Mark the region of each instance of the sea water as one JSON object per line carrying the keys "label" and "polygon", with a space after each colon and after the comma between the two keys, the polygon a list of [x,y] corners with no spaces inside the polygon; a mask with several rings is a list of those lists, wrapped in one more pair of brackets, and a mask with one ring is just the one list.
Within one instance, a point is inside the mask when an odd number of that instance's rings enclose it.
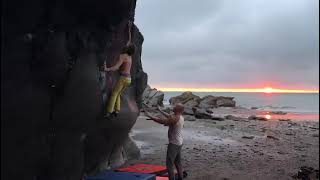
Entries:
{"label": "sea water", "polygon": [[[317,93],[306,94],[286,93],[269,93],[271,94],[265,93],[226,93],[214,92],[216,93],[208,92],[194,92],[193,94],[203,97],[207,95],[220,96],[226,96],[235,97],[236,105],[247,108],[256,107],[262,110],[268,110],[289,112],[302,113],[312,113],[319,114],[319,94]],[[171,97],[178,96],[184,92],[164,92],[165,96],[164,100],[164,104],[167,105],[169,104],[169,100]]]}

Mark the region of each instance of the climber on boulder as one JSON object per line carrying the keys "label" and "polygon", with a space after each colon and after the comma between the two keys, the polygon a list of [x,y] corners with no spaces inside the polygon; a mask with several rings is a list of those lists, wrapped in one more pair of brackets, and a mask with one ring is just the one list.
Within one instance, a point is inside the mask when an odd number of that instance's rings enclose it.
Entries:
{"label": "climber on boulder", "polygon": [[112,91],[111,96],[107,104],[106,111],[104,117],[108,119],[112,116],[117,116],[117,115],[120,111],[120,105],[121,95],[127,86],[128,87],[131,83],[131,76],[130,74],[132,62],[132,55],[134,55],[135,51],[135,47],[131,42],[131,26],[132,24],[129,20],[129,39],[126,45],[122,50],[119,59],[116,64],[111,67],[108,68],[104,62],[104,69],[106,72],[111,71],[115,71],[119,70],[120,76],[115,86]]}

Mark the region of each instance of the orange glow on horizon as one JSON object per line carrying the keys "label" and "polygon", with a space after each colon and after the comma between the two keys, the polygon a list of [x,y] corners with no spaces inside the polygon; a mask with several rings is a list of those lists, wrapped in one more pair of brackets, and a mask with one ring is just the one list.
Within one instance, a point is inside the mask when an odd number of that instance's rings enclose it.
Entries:
{"label": "orange glow on horizon", "polygon": [[319,93],[319,90],[312,90],[294,89],[278,89],[269,87],[263,88],[220,88],[161,88],[161,87],[156,89],[167,92],[179,92],[183,91],[183,92],[187,91],[196,92],[242,92],[261,93]]}
{"label": "orange glow on horizon", "polygon": [[269,94],[274,92],[273,88],[269,87],[265,87],[267,88],[264,88],[264,93],[269,93]]}

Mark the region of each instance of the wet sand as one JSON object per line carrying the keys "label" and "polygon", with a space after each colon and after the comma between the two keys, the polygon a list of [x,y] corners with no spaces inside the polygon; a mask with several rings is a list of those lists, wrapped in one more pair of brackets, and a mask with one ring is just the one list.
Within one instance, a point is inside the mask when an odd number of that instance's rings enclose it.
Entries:
{"label": "wet sand", "polygon": [[[280,121],[271,115],[271,119],[267,121],[262,121],[242,119],[227,120],[221,121],[208,120],[186,121],[184,131],[183,162],[183,166],[189,175],[187,179],[193,180],[240,179],[268,180],[273,179],[292,179],[292,175],[296,174],[298,170],[301,166],[308,166],[319,169],[319,120],[311,120],[315,116],[309,117],[310,120],[300,120]],[[141,159],[129,161],[126,165],[137,163],[141,163],[160,164],[165,165],[165,161],[167,140],[167,127],[158,124],[152,121],[148,121],[144,116],[140,116],[132,131],[131,135],[141,149]],[[260,116],[264,116],[271,112],[256,111],[245,109],[215,109],[214,114],[218,116],[222,116],[231,114],[237,116],[244,116],[255,113]],[[280,115],[281,119],[289,119],[292,114]],[[299,117],[304,116],[300,114]]]}

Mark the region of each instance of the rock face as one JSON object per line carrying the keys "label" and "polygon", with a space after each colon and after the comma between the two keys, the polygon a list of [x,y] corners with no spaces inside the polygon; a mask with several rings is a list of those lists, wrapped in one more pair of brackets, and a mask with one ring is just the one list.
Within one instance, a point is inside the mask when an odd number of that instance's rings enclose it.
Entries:
{"label": "rock face", "polygon": [[231,97],[213,96],[209,95],[202,98],[198,97],[200,96],[195,95],[191,92],[184,92],[184,93],[178,96],[170,98],[169,102],[170,102],[171,106],[177,103],[181,103],[185,106],[184,115],[190,119],[189,115],[190,116],[195,116],[195,118],[200,119],[211,119],[219,121],[221,121],[225,119],[221,117],[216,117],[212,116],[213,111],[211,110],[212,108],[225,107],[236,107],[236,103],[233,99],[235,98]]}
{"label": "rock face", "polygon": [[264,121],[268,121],[268,119],[264,117],[260,117],[253,115],[247,118],[250,120],[255,120]]}
{"label": "rock face", "polygon": [[209,108],[226,107],[234,107],[236,106],[236,102],[233,99],[235,98],[231,97],[221,97],[223,96],[218,97],[209,95],[202,98],[199,105],[200,108]]}
{"label": "rock face", "polygon": [[204,109],[211,108],[215,108],[219,107],[217,105],[217,97],[209,95],[210,96],[205,96],[201,101],[199,105],[200,108],[206,108]]}
{"label": "rock face", "polygon": [[195,113],[195,117],[198,119],[211,119],[212,117],[213,116],[205,111],[207,110],[201,109],[196,109]]}
{"label": "rock face", "polygon": [[195,95],[191,92],[185,92],[179,96],[173,97],[169,99],[170,104],[173,105],[177,103],[181,103],[185,105],[185,107],[189,107],[191,108],[197,106],[199,103],[200,97]]}
{"label": "rock face", "polygon": [[183,114],[188,115],[194,115],[194,109],[193,108],[185,107],[184,110]]}
{"label": "rock face", "polygon": [[142,96],[143,98],[143,103],[149,107],[152,107],[163,106],[164,94],[163,92],[156,90],[158,89],[153,89],[148,85],[144,91]]}
{"label": "rock face", "polygon": [[194,116],[188,115],[184,115],[185,122],[186,121],[196,121],[196,118]]}
{"label": "rock face", "polygon": [[2,28],[1,89],[1,120],[2,126],[1,179],[6,180],[17,179],[36,180],[61,180],[80,179],[84,173],[92,173],[106,168],[118,166],[131,156],[137,156],[137,152],[127,135],[135,122],[142,104],[142,94],[147,84],[147,74],[143,72],[140,58],[142,49],[143,37],[138,28],[134,25],[132,34],[133,42],[137,48],[137,53],[133,56],[132,77],[132,84],[125,91],[122,96],[121,112],[115,121],[103,121],[101,117],[111,91],[119,76],[117,72],[109,73],[104,73],[98,70],[106,59],[107,66],[113,65],[116,61],[120,51],[127,41],[127,23],[129,19],[134,20],[135,0],[111,0],[107,1],[91,0],[72,0],[66,1],[32,0],[27,2],[20,0],[3,0]]}
{"label": "rock face", "polygon": [[169,101],[171,105],[174,105],[176,103],[180,103],[184,104],[185,108],[191,108],[198,107],[204,109],[216,108],[221,107],[234,107],[236,106],[236,102],[235,102],[233,97],[214,96],[210,95],[200,98],[201,97],[195,95],[191,92],[184,92],[184,93],[178,96],[170,98],[170,100]]}
{"label": "rock face", "polygon": [[217,98],[217,102],[216,102],[218,107],[235,107],[236,105],[236,103],[233,99],[235,98],[231,97],[219,97]]}
{"label": "rock face", "polygon": [[319,169],[314,169],[313,167],[303,166],[299,169],[298,173],[293,176],[294,179],[308,180],[319,179]]}

